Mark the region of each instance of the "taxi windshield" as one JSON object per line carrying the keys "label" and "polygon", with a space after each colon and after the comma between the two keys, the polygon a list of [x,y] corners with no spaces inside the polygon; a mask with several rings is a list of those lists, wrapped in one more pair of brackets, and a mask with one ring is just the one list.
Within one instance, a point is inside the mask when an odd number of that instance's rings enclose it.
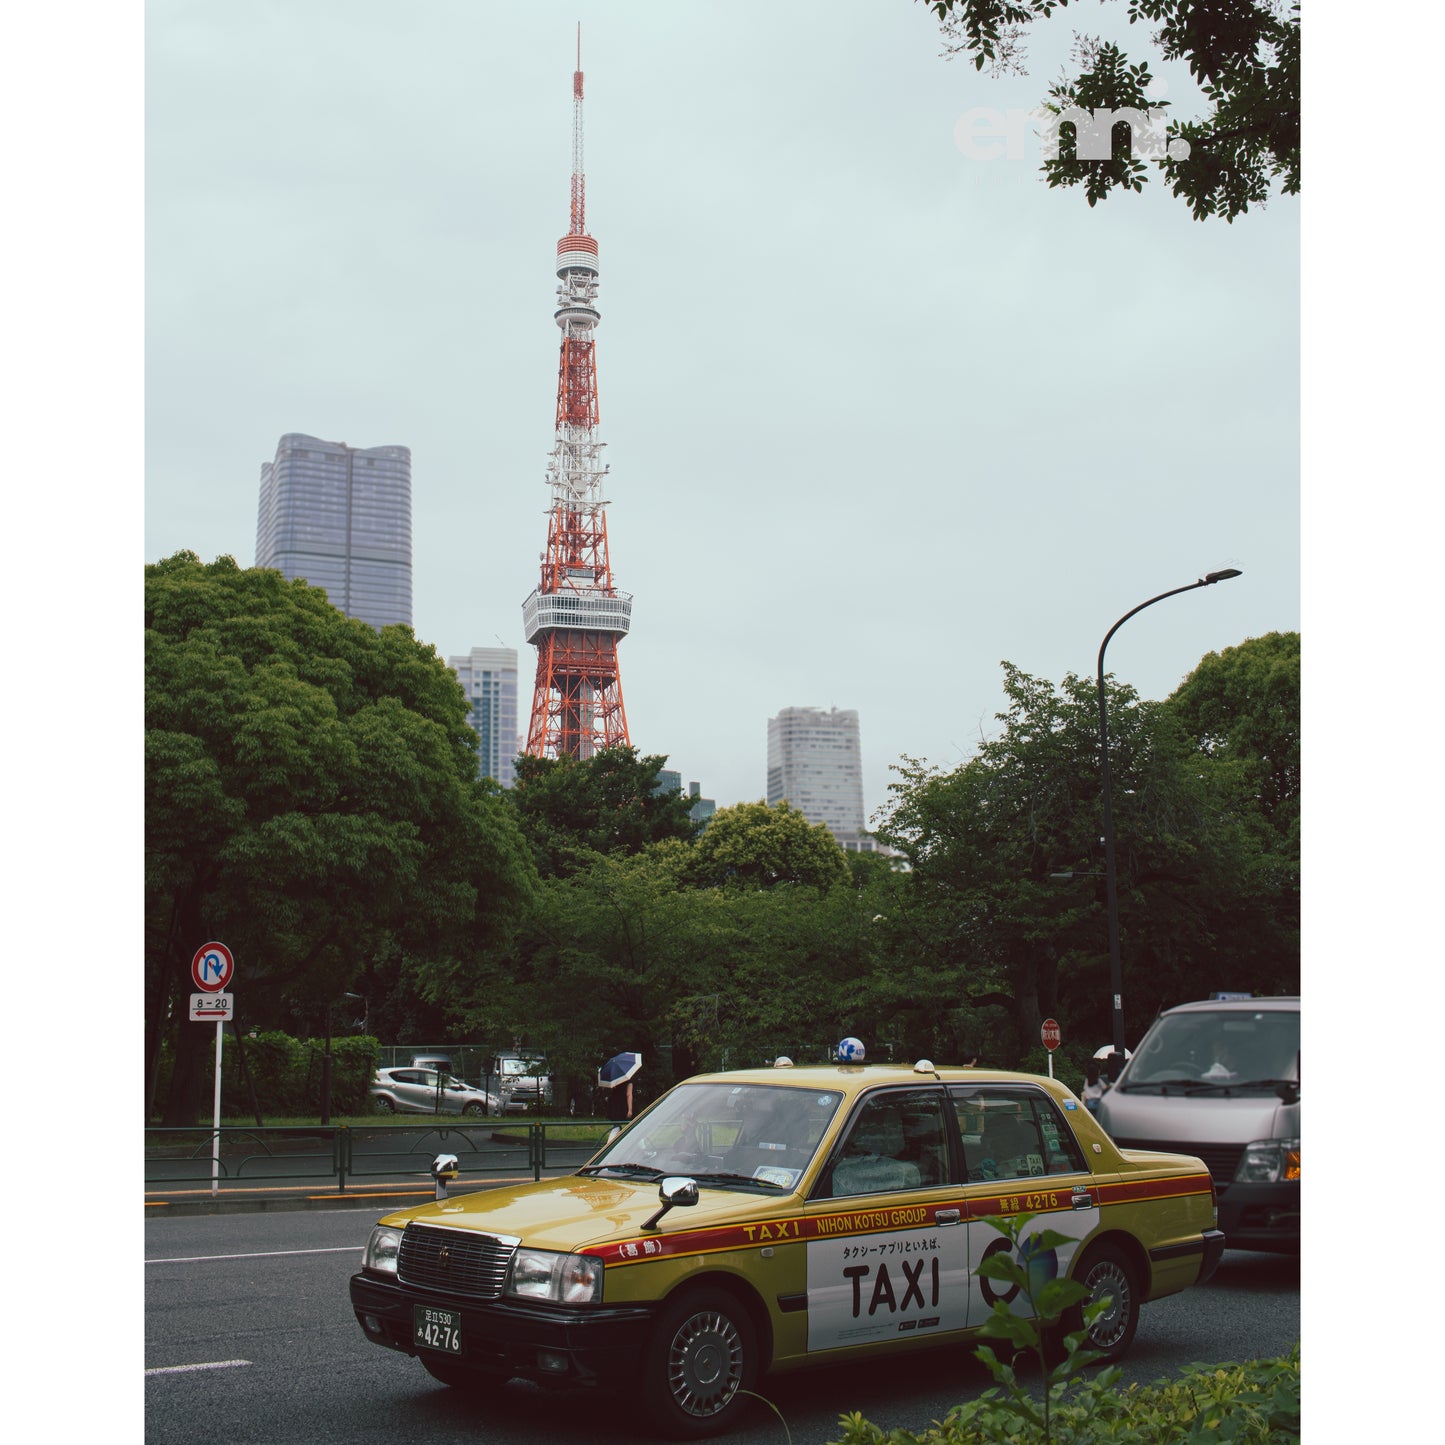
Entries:
{"label": "taxi windshield", "polygon": [[843,1097],[837,1090],[713,1082],[681,1084],[653,1106],[588,1164],[585,1173],[637,1174],[642,1171],[694,1176],[703,1187],[792,1190],[802,1177]]}

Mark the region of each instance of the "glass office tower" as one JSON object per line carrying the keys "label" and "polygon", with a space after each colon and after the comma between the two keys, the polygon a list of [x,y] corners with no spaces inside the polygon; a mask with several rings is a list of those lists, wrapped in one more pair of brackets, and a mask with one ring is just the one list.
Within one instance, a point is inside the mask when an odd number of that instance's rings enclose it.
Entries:
{"label": "glass office tower", "polygon": [[470,722],[478,737],[479,775],[492,778],[508,789],[515,783],[515,760],[523,745],[518,730],[518,655],[515,649],[474,647],[469,655],[449,657],[448,664],[458,675],[471,707]]}
{"label": "glass office tower", "polygon": [[325,590],[333,606],[377,628],[390,623],[412,624],[411,453],[406,446],[387,446],[359,449],[292,432],[281,437],[274,460],[262,464],[255,565],[279,570],[288,578],[301,578]]}
{"label": "glass office tower", "polygon": [[767,722],[767,802],[770,807],[784,800],[803,813],[810,823],[824,825],[845,850],[873,850],[872,840],[866,836],[861,774],[861,750],[858,711],[798,707],[785,708]]}

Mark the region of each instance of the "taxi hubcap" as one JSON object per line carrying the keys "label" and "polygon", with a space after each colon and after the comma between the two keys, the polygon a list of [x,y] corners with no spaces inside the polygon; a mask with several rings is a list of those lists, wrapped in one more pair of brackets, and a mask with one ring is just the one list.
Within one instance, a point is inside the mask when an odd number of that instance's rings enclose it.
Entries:
{"label": "taxi hubcap", "polygon": [[1115,1344],[1123,1335],[1131,1304],[1130,1284],[1127,1275],[1114,1262],[1106,1262],[1095,1269],[1090,1275],[1091,1303],[1105,1303],[1106,1309],[1095,1321],[1089,1333],[1089,1343],[1098,1348],[1108,1348]]}
{"label": "taxi hubcap", "polygon": [[716,1413],[730,1401],[740,1385],[743,1365],[742,1339],[733,1323],[721,1313],[709,1311],[693,1315],[681,1325],[673,1337],[668,1364],[669,1383],[673,1398],[685,1413],[695,1416],[708,1416]]}

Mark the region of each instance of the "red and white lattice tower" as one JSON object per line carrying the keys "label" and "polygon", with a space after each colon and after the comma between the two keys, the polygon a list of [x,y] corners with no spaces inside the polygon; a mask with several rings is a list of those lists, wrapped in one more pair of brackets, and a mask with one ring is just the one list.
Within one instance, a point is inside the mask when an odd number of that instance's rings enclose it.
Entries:
{"label": "red and white lattice tower", "polygon": [[554,317],[562,331],[556,412],[556,437],[547,473],[550,501],[548,533],[538,586],[523,604],[524,635],[538,655],[534,694],[525,752],[537,756],[587,758],[600,748],[630,743],[618,670],[618,644],[629,632],[632,596],[615,588],[611,571],[602,483],[609,469],[599,461],[603,445],[596,436],[599,417],[594,331],[598,323],[598,245],[586,231],[582,136],[583,77],[579,64],[574,76],[570,231],[557,245],[558,304]]}

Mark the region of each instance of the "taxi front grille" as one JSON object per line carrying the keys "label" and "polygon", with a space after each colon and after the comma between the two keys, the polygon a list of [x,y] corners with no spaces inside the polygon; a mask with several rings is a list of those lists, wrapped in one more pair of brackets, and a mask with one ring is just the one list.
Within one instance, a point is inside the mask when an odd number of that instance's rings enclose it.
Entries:
{"label": "taxi front grille", "polygon": [[438,1228],[412,1223],[404,1230],[398,1259],[398,1281],[404,1285],[481,1299],[497,1299],[502,1294],[516,1242],[477,1232]]}
{"label": "taxi front grille", "polygon": [[1198,1157],[1207,1167],[1217,1188],[1222,1188],[1233,1182],[1243,1151],[1242,1146],[1233,1144],[1183,1144],[1176,1142],[1115,1137],[1114,1142],[1121,1148],[1166,1152]]}

